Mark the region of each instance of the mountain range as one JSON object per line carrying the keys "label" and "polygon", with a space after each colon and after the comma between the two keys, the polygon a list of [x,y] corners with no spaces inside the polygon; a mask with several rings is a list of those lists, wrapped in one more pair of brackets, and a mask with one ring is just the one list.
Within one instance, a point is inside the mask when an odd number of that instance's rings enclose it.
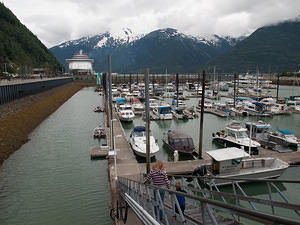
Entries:
{"label": "mountain range", "polygon": [[206,66],[211,66],[215,65],[220,71],[251,72],[255,72],[258,66],[259,71],[268,72],[281,72],[288,71],[292,72],[300,70],[300,17],[299,17],[292,20],[286,21],[280,23],[259,28],[248,37],[243,40],[223,54],[213,59],[206,64]]}
{"label": "mountain range", "polygon": [[52,71],[61,70],[62,66],[57,60],[50,50],[29,30],[25,27],[9,9],[5,7],[3,3],[0,3],[0,72],[6,70],[12,73],[18,72],[22,73],[29,72],[25,70],[36,67],[48,69]]}
{"label": "mountain range", "polygon": [[114,72],[143,72],[144,68],[149,67],[152,73],[165,73],[166,68],[170,72],[179,72],[184,73],[196,71],[198,66],[201,65],[232,48],[241,38],[237,39],[228,37],[222,37],[217,35],[213,35],[209,37],[198,37],[184,34],[175,29],[169,28],[156,30],[147,34],[137,35],[131,30],[127,28],[123,30],[122,35],[114,35],[108,32],[90,37],[85,37],[75,40],[65,42],[50,49],[61,63],[66,65],[65,59],[72,57],[72,54],[77,53],[81,49],[94,59],[94,69],[97,71],[103,71],[107,70],[107,55],[112,54],[112,67]]}
{"label": "mountain range", "polygon": [[108,32],[90,37],[85,37],[75,40],[65,42],[50,49],[62,64],[66,65],[65,59],[70,57],[81,49],[88,53],[90,57],[95,60],[94,67],[96,71],[107,71],[107,55],[112,54],[112,68],[113,72],[127,73],[142,72],[148,67],[152,73],[165,73],[166,70],[171,73],[177,72],[182,73],[196,72],[216,66],[218,72],[255,72],[257,67],[262,72],[271,72],[298,71],[300,66],[300,19],[298,18],[271,25],[265,26],[258,29],[247,37],[234,38],[215,35],[204,37],[187,35],[182,33],[175,29],[169,28],[156,30],[144,35],[135,35],[133,31],[129,29],[123,29],[123,35],[116,36]]}

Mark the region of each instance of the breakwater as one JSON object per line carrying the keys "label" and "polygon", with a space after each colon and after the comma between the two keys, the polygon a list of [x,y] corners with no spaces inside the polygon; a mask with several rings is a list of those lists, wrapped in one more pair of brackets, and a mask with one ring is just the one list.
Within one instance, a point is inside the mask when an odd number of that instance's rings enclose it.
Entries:
{"label": "breakwater", "polygon": [[26,96],[35,94],[46,91],[55,87],[57,87],[73,81],[73,78],[67,77],[65,78],[52,78],[35,80],[31,80],[27,82],[22,81],[18,82],[5,83],[0,85],[0,104],[4,104],[6,103]]}
{"label": "breakwater", "polygon": [[28,141],[28,135],[45,119],[55,111],[65,102],[78,91],[83,87],[92,85],[88,83],[78,82],[73,83],[64,85],[47,91],[39,94],[36,98],[31,96],[26,97],[17,100],[12,103],[8,103],[1,106],[1,112],[8,108],[13,109],[14,105],[18,105],[22,101],[22,105],[23,107],[9,113],[0,119],[0,165],[14,152],[19,149],[22,145]]}

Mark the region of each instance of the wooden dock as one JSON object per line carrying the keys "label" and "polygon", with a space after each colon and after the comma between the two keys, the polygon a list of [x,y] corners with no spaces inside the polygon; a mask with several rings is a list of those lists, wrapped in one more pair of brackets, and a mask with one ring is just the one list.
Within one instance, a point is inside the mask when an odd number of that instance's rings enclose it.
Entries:
{"label": "wooden dock", "polygon": [[[229,114],[223,111],[218,110],[216,109],[210,108],[206,108],[205,110],[204,108],[204,113],[208,113],[221,117],[227,117]],[[196,110],[199,112],[201,112],[201,110]]]}

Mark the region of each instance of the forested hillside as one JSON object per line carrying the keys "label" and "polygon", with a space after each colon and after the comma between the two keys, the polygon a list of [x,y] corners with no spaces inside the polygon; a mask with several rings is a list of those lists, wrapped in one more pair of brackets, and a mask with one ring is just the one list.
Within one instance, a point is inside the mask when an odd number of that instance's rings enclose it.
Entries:
{"label": "forested hillside", "polygon": [[29,72],[31,68],[37,67],[40,68],[45,68],[51,71],[61,70],[61,64],[57,60],[53,54],[42,43],[34,34],[25,27],[9,9],[5,7],[3,3],[0,3],[0,71],[4,71],[4,64],[6,65],[6,69],[10,72],[17,72],[21,73],[27,71],[25,72]]}

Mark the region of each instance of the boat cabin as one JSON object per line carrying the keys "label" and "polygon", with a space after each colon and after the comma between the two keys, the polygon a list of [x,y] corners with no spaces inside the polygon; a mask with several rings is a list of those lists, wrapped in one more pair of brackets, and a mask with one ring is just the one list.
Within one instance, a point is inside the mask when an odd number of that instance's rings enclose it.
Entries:
{"label": "boat cabin", "polygon": [[180,152],[191,153],[195,150],[195,148],[192,137],[186,134],[179,131],[169,131],[168,134],[168,143],[174,151],[176,150]]}
{"label": "boat cabin", "polygon": [[208,151],[206,152],[212,159],[212,171],[213,175],[222,174],[226,174],[235,173],[239,171],[241,169],[242,165],[242,159],[250,157],[250,155],[243,150],[235,147],[230,147],[232,148],[226,148]]}

